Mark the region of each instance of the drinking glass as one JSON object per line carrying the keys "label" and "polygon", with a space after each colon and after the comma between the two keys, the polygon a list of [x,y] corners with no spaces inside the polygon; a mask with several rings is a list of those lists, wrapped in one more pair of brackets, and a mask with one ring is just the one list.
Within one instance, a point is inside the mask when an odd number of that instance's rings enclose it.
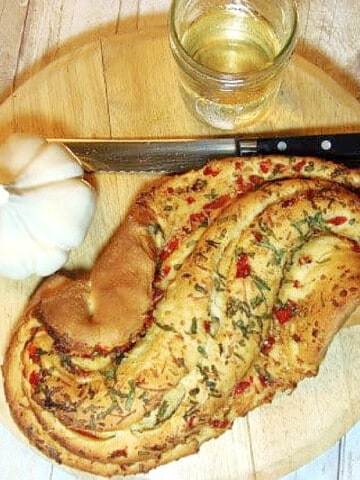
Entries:
{"label": "drinking glass", "polygon": [[197,118],[216,128],[230,130],[255,122],[265,115],[279,90],[284,70],[295,47],[298,24],[296,2],[292,0],[173,0],[170,11],[169,25],[171,50],[178,66],[180,90],[187,107]]}

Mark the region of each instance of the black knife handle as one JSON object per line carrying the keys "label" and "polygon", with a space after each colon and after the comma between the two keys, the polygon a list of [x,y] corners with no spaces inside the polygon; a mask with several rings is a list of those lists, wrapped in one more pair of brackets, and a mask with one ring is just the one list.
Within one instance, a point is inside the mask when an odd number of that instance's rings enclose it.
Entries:
{"label": "black knife handle", "polygon": [[257,142],[257,153],[269,155],[272,154],[281,154],[299,156],[314,156],[330,158],[348,159],[354,161],[358,166],[360,163],[360,133],[351,133],[347,134],[342,134],[310,136],[289,136],[259,139]]}

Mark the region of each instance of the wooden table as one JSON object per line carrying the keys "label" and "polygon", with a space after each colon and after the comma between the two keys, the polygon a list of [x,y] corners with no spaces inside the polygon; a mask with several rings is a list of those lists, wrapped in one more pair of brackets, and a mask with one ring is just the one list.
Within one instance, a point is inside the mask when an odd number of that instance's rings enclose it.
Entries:
{"label": "wooden table", "polygon": [[[43,0],[0,0],[0,49],[2,61],[0,67],[0,102],[46,65],[78,46],[84,45],[100,37],[163,24],[166,18],[163,13],[169,6],[170,0],[76,0],[54,0],[50,2]],[[341,2],[334,0],[299,0],[300,36],[297,52],[324,70],[355,98],[360,99],[360,26],[357,20],[360,13],[359,0],[345,0]],[[351,431],[329,450],[309,464],[288,475],[285,480],[336,480],[358,480],[360,473],[360,424],[357,424]],[[0,449],[0,464],[1,478],[9,480],[69,480],[73,477],[32,453],[0,425],[0,443],[7,448]]]}

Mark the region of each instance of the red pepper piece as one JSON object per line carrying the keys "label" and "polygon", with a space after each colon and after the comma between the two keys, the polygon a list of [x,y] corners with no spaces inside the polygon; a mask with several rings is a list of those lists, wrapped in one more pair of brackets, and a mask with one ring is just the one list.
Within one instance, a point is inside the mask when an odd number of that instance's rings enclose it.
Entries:
{"label": "red pepper piece", "polygon": [[261,351],[263,354],[267,355],[270,351],[275,343],[275,337],[271,335],[269,335],[265,340],[262,346]]}
{"label": "red pepper piece", "polygon": [[274,313],[276,318],[279,322],[280,324],[284,324],[292,318],[293,313],[291,309],[287,307],[283,307],[285,308],[276,309]]}
{"label": "red pepper piece", "polygon": [[228,428],[230,426],[230,422],[227,420],[213,420],[212,422],[212,426],[215,428],[219,428],[224,429]]}
{"label": "red pepper piece", "polygon": [[240,193],[244,193],[250,190],[251,188],[251,184],[245,182],[242,176],[238,176],[236,179],[236,182],[239,194]]}
{"label": "red pepper piece", "polygon": [[195,425],[196,421],[196,417],[197,416],[193,415],[191,416],[187,419],[187,423],[189,427],[189,428],[193,428]]}
{"label": "red pepper piece", "polygon": [[261,232],[256,231],[252,233],[254,234],[253,235],[255,239],[257,242],[261,242],[263,240],[263,236]]}
{"label": "red pepper piece", "polygon": [[348,218],[345,216],[337,216],[327,220],[327,222],[325,223],[331,224],[335,226],[338,226],[343,224],[347,222]]}
{"label": "red pepper piece", "polygon": [[119,449],[112,452],[110,456],[112,458],[122,457],[126,457],[128,456],[127,449],[125,448],[123,449]]}
{"label": "red pepper piece", "polygon": [[187,203],[190,204],[194,203],[195,202],[195,198],[191,196],[190,196],[186,198]]}
{"label": "red pepper piece", "polygon": [[263,182],[264,184],[264,180],[261,176],[257,175],[251,175],[249,178],[250,182],[254,185],[257,186],[262,184]]}
{"label": "red pepper piece", "polygon": [[273,312],[276,318],[279,322],[280,324],[284,324],[290,320],[293,316],[295,312],[296,308],[296,304],[293,302],[289,300],[284,306],[277,308],[274,309]]}
{"label": "red pepper piece", "polygon": [[161,252],[160,255],[160,259],[163,261],[167,259],[171,254],[179,248],[179,239],[177,238],[173,238],[165,247]]}
{"label": "red pepper piece", "polygon": [[281,163],[278,163],[274,165],[274,167],[273,174],[277,175],[282,173],[285,169],[286,171],[286,167],[285,165]]}
{"label": "red pepper piece", "polygon": [[203,171],[204,175],[209,176],[216,177],[220,172],[220,170],[217,170],[212,167],[213,166],[207,165],[204,169]]}
{"label": "red pepper piece", "polygon": [[204,205],[204,210],[213,210],[221,208],[228,204],[231,199],[231,196],[228,194],[226,194]]}
{"label": "red pepper piece", "polygon": [[271,383],[268,378],[263,375],[264,374],[259,374],[259,378],[260,382],[262,385],[262,386],[266,387]]}
{"label": "red pepper piece", "polygon": [[195,213],[190,215],[190,221],[192,229],[194,229],[198,227],[202,224],[208,221],[208,217],[205,212],[198,212],[200,213]]}
{"label": "red pepper piece", "polygon": [[98,345],[95,346],[94,351],[99,354],[105,356],[109,354],[110,352],[110,350],[98,344]]}
{"label": "red pepper piece", "polygon": [[30,343],[27,348],[29,355],[30,359],[35,362],[38,362],[40,357],[40,352],[41,352],[40,348],[35,345]]}
{"label": "red pepper piece", "polygon": [[296,201],[294,198],[288,198],[281,202],[281,206],[282,208],[286,208],[290,207],[294,205]]}
{"label": "red pepper piece", "polygon": [[303,160],[297,163],[293,166],[293,170],[297,172],[300,172],[306,164],[306,162],[307,161]]}
{"label": "red pepper piece", "polygon": [[169,274],[171,270],[171,266],[169,265],[165,265],[163,269],[162,270],[162,276],[165,277]]}
{"label": "red pepper piece", "polygon": [[234,388],[234,393],[235,395],[239,395],[241,394],[250,387],[252,382],[249,380],[243,380],[236,384]]}
{"label": "red pepper piece", "polygon": [[206,333],[210,333],[211,325],[212,324],[208,321],[204,321],[204,329]]}
{"label": "red pepper piece", "polygon": [[240,254],[237,260],[236,267],[236,278],[245,278],[249,276],[251,272],[251,267],[250,267],[248,255],[245,253],[241,253],[243,254]]}
{"label": "red pepper piece", "polygon": [[262,161],[261,160],[260,167],[261,172],[266,174],[267,173],[270,171],[271,164],[271,160],[270,159],[266,159]]}
{"label": "red pepper piece", "polygon": [[306,198],[310,201],[314,201],[314,198],[315,200],[317,194],[316,190],[308,190],[306,193]]}
{"label": "red pepper piece", "polygon": [[41,379],[40,374],[39,372],[34,370],[35,371],[32,371],[29,377],[29,381],[30,385],[36,389],[37,389],[40,383]]}

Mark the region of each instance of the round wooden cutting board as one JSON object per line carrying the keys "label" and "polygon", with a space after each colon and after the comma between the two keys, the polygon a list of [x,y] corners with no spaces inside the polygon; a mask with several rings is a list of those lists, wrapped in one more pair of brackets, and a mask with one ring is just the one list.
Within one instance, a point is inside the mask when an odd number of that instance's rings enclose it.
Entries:
{"label": "round wooden cutting board", "polygon": [[[68,138],[85,137],[98,138],[191,137],[223,134],[199,123],[187,113],[177,90],[175,66],[170,54],[165,30],[158,29],[107,38],[77,50],[53,63],[28,81],[0,106],[0,137],[4,138],[12,131],[42,134],[47,137]],[[243,480],[247,479],[268,480],[277,478],[309,461],[339,439],[360,417],[360,325],[342,329],[333,343],[316,379],[305,380],[292,395],[278,395],[272,404],[258,409],[236,422],[234,428],[218,439],[205,444],[198,454],[167,465],[138,478],[184,480]],[[238,134],[270,134],[275,131],[290,133],[313,133],[360,130],[360,105],[328,76],[303,59],[295,56],[287,72],[283,87],[271,114],[261,123]],[[90,268],[97,254],[122,219],[137,191],[150,177],[144,175],[98,174],[92,178],[98,190],[98,206],[95,218],[84,245],[72,252],[67,268]],[[0,280],[0,295],[2,310],[0,345],[0,364],[3,359],[10,334],[29,296],[39,281],[38,277],[21,282]],[[20,436],[8,412],[2,386],[0,392],[0,417],[7,427]],[[77,478],[96,478],[88,475],[72,471]]]}

